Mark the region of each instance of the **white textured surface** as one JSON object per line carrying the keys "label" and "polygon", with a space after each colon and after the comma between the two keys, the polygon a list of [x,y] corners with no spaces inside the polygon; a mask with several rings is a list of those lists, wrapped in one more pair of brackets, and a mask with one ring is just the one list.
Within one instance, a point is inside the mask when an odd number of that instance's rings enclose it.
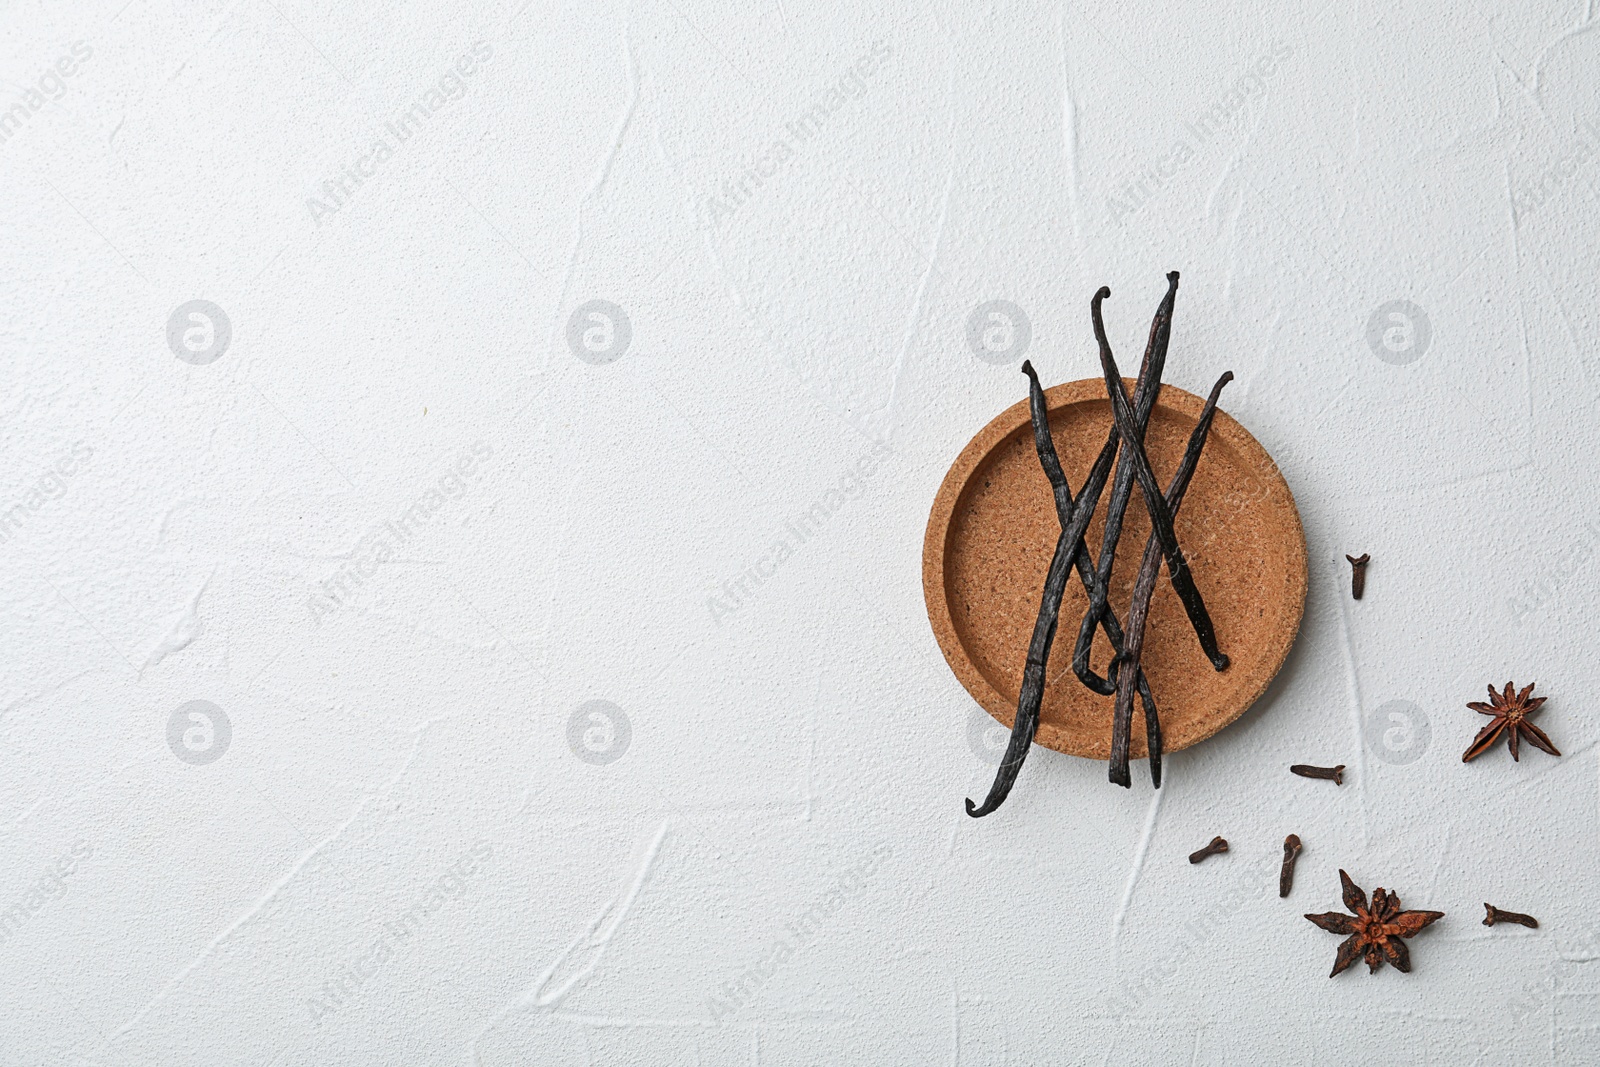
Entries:
{"label": "white textured surface", "polygon": [[[1203,16],[1164,4],[859,6],[686,0],[460,5],[27,0],[5,12],[0,138],[5,672],[0,711],[0,1064],[24,1065],[1375,1063],[1594,1063],[1600,1037],[1595,620],[1600,376],[1600,38],[1591,3],[1245,6]],[[1314,566],[1304,630],[1280,681],[1258,707],[1211,742],[1171,758],[1164,790],[1112,788],[1102,766],[1036,749],[1006,807],[977,822],[961,806],[988,786],[982,727],[931,639],[919,589],[922,525],[944,469],[981,424],[1026,394],[1016,359],[980,360],[966,342],[972,310],[1005,299],[1031,319],[1030,355],[1048,383],[1095,374],[1087,298],[1106,283],[1113,340],[1132,362],[1168,269],[1183,270],[1169,380],[1195,391],[1234,369],[1224,405],[1273,452],[1299,498]],[[1448,917],[1412,942],[1415,973],[1326,977],[1337,940],[1298,917],[1337,906],[1337,867]],[[1481,720],[1462,705],[1510,677],[1551,696],[1540,720],[1566,754],[1458,760]],[[1430,335],[1389,363],[1368,344],[1369,319],[1397,299],[1423,309]],[[619,359],[595,363],[607,324],[573,314],[592,299],[625,308],[632,334]],[[232,340],[206,364],[204,320],[169,317],[197,298],[227,314]],[[1280,841],[1291,830],[1307,842],[1291,901],[1274,892]],[[1539,915],[1540,931],[1480,926],[1483,900]],[[1300,760],[1350,765],[1343,789],[1286,775]],[[1344,552],[1373,554],[1366,601],[1350,602]],[[196,699],[222,709],[232,734],[207,730],[173,712]],[[1217,832],[1234,851],[1194,868],[1183,857]],[[820,502],[827,519],[802,542],[787,524]]]}

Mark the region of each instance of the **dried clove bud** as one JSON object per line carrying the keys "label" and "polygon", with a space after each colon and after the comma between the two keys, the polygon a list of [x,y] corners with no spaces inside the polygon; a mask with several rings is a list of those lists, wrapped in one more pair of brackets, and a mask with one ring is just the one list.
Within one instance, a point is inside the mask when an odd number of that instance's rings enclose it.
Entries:
{"label": "dried clove bud", "polygon": [[1352,566],[1352,599],[1359,600],[1363,598],[1365,579],[1365,569],[1370,560],[1370,554],[1364,553],[1359,557],[1351,557],[1347,553],[1346,557]]}
{"label": "dried clove bud", "polygon": [[1192,864],[1197,864],[1213,854],[1224,853],[1229,850],[1228,842],[1220,836],[1215,836],[1208,844],[1190,855],[1188,860]]}
{"label": "dried clove bud", "polygon": [[1307,765],[1292,765],[1289,770],[1295,775],[1308,778],[1332,780],[1338,785],[1342,785],[1342,774],[1345,765],[1339,765],[1330,768]]}
{"label": "dried clove bud", "polygon": [[1498,923],[1512,923],[1536,929],[1540,925],[1536,919],[1526,914],[1499,909],[1485,902],[1486,914],[1483,925],[1492,927]]}
{"label": "dried clove bud", "polygon": [[1284,856],[1280,875],[1279,892],[1280,898],[1286,898],[1290,893],[1292,888],[1295,864],[1302,845],[1300,838],[1294,834],[1289,834],[1284,840]]}

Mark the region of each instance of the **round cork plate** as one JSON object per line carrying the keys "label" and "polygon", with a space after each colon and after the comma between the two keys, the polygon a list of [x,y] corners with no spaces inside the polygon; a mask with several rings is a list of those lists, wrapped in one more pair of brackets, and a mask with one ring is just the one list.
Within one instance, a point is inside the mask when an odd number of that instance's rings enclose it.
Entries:
{"label": "round cork plate", "polygon": [[[1206,659],[1163,569],[1151,607],[1142,661],[1159,710],[1166,752],[1182,749],[1210,737],[1240,716],[1265,690],[1287,657],[1302,620],[1307,581],[1307,554],[1302,526],[1290,489],[1266,450],[1235,420],[1219,409],[1174,527],[1214,623],[1220,647],[1231,658],[1229,669],[1216,673]],[[1027,400],[1010,407],[983,429],[958,455],[935,499],[924,539],[923,584],[932,629],[955,675],[983,708],[1008,728],[1014,719],[1025,655],[1038,614],[1044,579],[1060,531],[1051,491],[1033,444]],[[1068,584],[1050,660],[1036,743],[1063,753],[1103,760],[1109,758],[1114,698],[1090,692],[1071,671],[1072,650],[1088,597],[1075,572]],[[1053,438],[1074,493],[1079,492],[1112,424],[1103,379],[1088,379],[1058,385],[1046,391]],[[1151,418],[1145,445],[1158,482],[1165,488],[1204,406],[1202,398],[1165,384]],[[1124,620],[1150,523],[1136,486],[1129,503],[1112,575],[1110,604]],[[1084,541],[1097,558],[1109,484]],[[1103,633],[1097,630],[1091,664],[1104,677],[1112,653]],[[1135,709],[1131,749],[1135,759],[1147,755],[1142,712]]]}

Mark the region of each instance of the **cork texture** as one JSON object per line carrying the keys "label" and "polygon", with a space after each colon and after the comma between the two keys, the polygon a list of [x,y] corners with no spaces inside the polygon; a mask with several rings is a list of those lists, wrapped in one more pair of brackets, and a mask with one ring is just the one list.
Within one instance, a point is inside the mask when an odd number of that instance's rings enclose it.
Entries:
{"label": "cork texture", "polygon": [[[1160,712],[1166,751],[1179,750],[1202,741],[1234,721],[1260,697],[1282,665],[1299,630],[1308,583],[1305,537],[1291,491],[1268,452],[1237,422],[1220,409],[1174,526],[1231,665],[1221,673],[1211,669],[1163,569],[1151,609],[1142,659]],[[988,424],[959,454],[935,498],[924,541],[923,580],[930,622],[946,659],[965,688],[995,719],[1009,727],[1014,718],[1026,652],[1040,606],[1043,583],[1059,532],[1051,491],[1033,446],[1028,404],[1023,399]],[[1109,757],[1114,698],[1090,692],[1071,672],[1072,649],[1088,601],[1076,574],[1066,588],[1035,742],[1059,752],[1101,760]],[[1053,438],[1075,495],[1079,492],[1111,425],[1110,407],[1100,378],[1057,385],[1046,392]],[[1202,398],[1167,384],[1152,414],[1145,444],[1158,481],[1165,488],[1204,406]],[[1111,581],[1111,606],[1124,619],[1150,525],[1137,485],[1128,506]],[[1092,558],[1097,557],[1110,488],[1109,481],[1085,540]],[[1112,653],[1103,633],[1097,630],[1091,664],[1104,676]],[[1141,713],[1134,714],[1133,757],[1147,754]]]}

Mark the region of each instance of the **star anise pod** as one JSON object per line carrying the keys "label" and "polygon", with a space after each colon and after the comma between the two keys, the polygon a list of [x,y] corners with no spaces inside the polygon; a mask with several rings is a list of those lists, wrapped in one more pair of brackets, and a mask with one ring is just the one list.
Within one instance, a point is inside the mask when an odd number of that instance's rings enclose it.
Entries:
{"label": "star anise pod", "polygon": [[1364,891],[1356,886],[1345,871],[1340,870],[1344,903],[1355,915],[1333,912],[1304,915],[1309,921],[1330,932],[1350,935],[1339,946],[1330,978],[1335,976],[1364,956],[1371,974],[1386,960],[1402,972],[1410,972],[1409,949],[1401,939],[1411,937],[1445,914],[1437,911],[1401,911],[1399,896],[1387,893],[1380,887],[1374,890],[1370,908]]}
{"label": "star anise pod", "polygon": [[1487,687],[1491,703],[1469,702],[1467,707],[1493,717],[1492,721],[1479,733],[1463,756],[1463,762],[1470,761],[1490,748],[1498,739],[1503,731],[1506,735],[1509,749],[1514,760],[1519,760],[1519,738],[1525,738],[1530,744],[1556,756],[1561,755],[1547,735],[1526,719],[1546,701],[1545,697],[1529,699],[1536,683],[1529,685],[1514,695],[1512,682],[1508,681],[1503,693],[1497,693],[1492,683]]}

